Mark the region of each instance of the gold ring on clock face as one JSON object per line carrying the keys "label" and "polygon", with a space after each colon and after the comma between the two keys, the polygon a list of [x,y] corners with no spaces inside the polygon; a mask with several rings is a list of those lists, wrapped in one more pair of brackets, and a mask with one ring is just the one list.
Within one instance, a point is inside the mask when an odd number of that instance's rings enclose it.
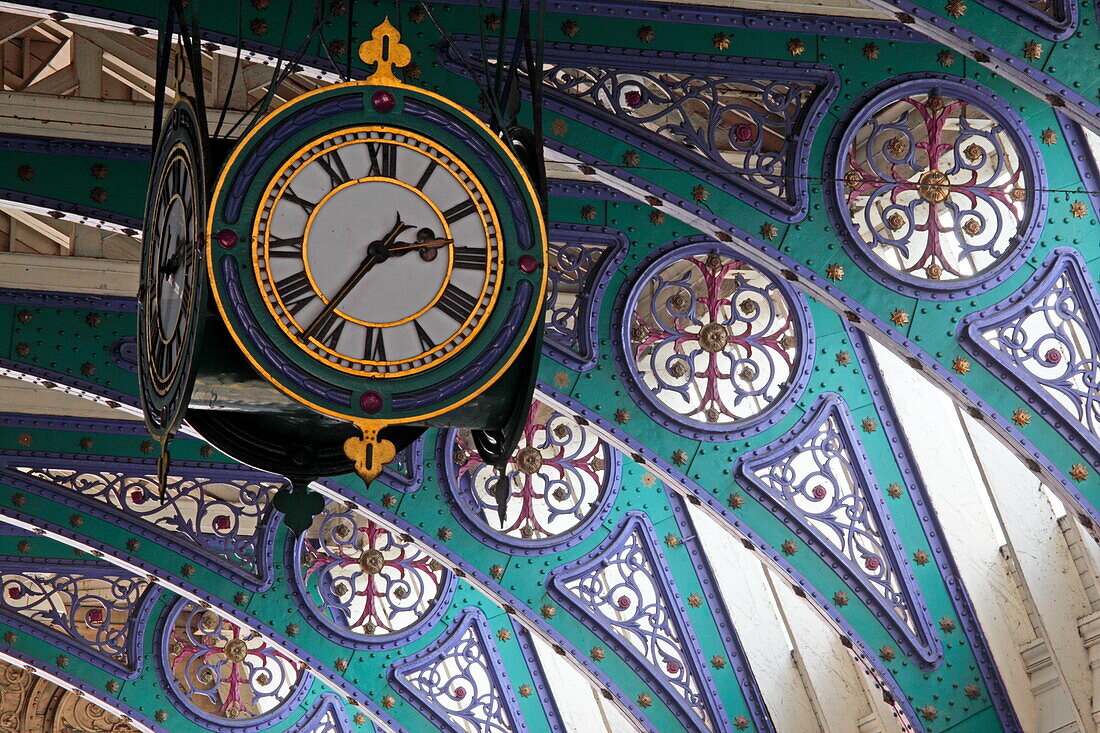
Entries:
{"label": "gold ring on clock face", "polygon": [[498,279],[504,258],[496,212],[482,183],[444,147],[419,133],[383,126],[349,128],[313,141],[285,164],[268,186],[255,222],[253,259],[259,288],[278,326],[306,353],[331,366],[354,375],[400,377],[433,368],[460,351],[480,331],[499,294]]}

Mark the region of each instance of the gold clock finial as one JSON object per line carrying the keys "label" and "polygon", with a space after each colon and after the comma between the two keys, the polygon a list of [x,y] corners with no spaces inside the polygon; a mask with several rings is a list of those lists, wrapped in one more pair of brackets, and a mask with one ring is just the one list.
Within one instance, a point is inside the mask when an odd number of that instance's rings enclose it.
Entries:
{"label": "gold clock finial", "polygon": [[344,444],[345,455],[354,462],[355,470],[368,486],[381,472],[384,466],[396,457],[395,445],[391,441],[378,437],[384,424],[372,421],[355,421],[363,436],[347,438]]}
{"label": "gold clock finial", "polygon": [[393,67],[401,68],[410,63],[412,57],[410,49],[400,42],[400,32],[389,22],[388,15],[384,21],[373,30],[371,40],[363,42],[359,49],[359,56],[366,64],[377,64],[376,71],[365,81],[369,84],[386,84],[401,83],[392,72]]}

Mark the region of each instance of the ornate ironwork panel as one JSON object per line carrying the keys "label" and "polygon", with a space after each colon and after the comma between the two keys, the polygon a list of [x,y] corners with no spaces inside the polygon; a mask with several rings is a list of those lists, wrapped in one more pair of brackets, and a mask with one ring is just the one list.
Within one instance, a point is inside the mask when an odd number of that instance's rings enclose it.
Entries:
{"label": "ornate ironwork panel", "polygon": [[1030,396],[1030,401],[1053,413],[1053,422],[1079,450],[1088,451],[1095,461],[1100,454],[1100,316],[1100,297],[1083,260],[1076,250],[1059,247],[1029,282],[1004,301],[964,319],[960,332],[979,358],[1000,377]]}
{"label": "ornate ironwork panel", "polygon": [[737,467],[747,490],[771,511],[792,521],[800,536],[818,552],[832,559],[831,564],[854,588],[907,651],[930,663],[938,657],[937,640],[918,590],[862,445],[851,426],[851,416],[840,397],[833,393],[825,393],[793,432],[745,456]]}
{"label": "ornate ironwork panel", "polygon": [[394,666],[390,673],[394,684],[406,692],[410,701],[442,729],[462,733],[473,730],[489,733],[508,733],[526,731],[528,726],[519,711],[514,690],[504,670],[502,661],[495,646],[489,642],[491,635],[485,616],[480,610],[471,607],[464,610],[450,630],[437,642],[405,662]]}
{"label": "ornate ironwork panel", "polygon": [[0,559],[0,611],[8,622],[33,634],[45,634],[60,646],[78,654],[91,657],[116,674],[130,678],[138,673],[141,661],[141,642],[145,619],[157,594],[149,580],[101,562],[65,562],[50,558],[19,558],[10,560]]}
{"label": "ornate ironwork panel", "polygon": [[286,717],[307,690],[309,677],[301,663],[293,660],[256,632],[233,624],[214,612],[182,597],[166,611],[161,623],[158,662],[167,688],[185,713],[199,721],[254,730],[264,730]]}
{"label": "ornate ironwork panel", "polygon": [[324,694],[319,697],[312,713],[304,720],[290,729],[289,733],[349,733],[351,728],[337,696],[330,694]]}
{"label": "ornate ironwork panel", "polygon": [[498,469],[483,462],[473,445],[469,430],[444,432],[440,444],[440,465],[445,466],[446,488],[463,524],[482,541],[508,551],[534,555],[557,552],[586,538],[612,506],[617,487],[621,456],[583,423],[536,400],[531,405],[520,442],[504,473],[510,489],[509,515],[502,524],[498,518],[495,490],[498,477]]}
{"label": "ornate ironwork panel", "polygon": [[705,665],[670,572],[658,548],[659,543],[645,513],[629,512],[617,528],[614,537],[588,556],[551,572],[547,587],[578,615],[591,621],[608,642],[637,663],[635,670],[665,695],[671,705],[682,710],[697,728],[726,731],[729,725]]}
{"label": "ornate ironwork panel", "polygon": [[347,640],[370,646],[399,646],[417,637],[429,628],[446,608],[455,583],[453,575],[411,541],[402,539],[369,518],[339,502],[331,502],[294,545],[295,586],[311,617],[319,621],[321,630],[345,644]]}
{"label": "ornate ironwork panel", "polygon": [[139,532],[150,530],[193,551],[197,550],[212,562],[253,585],[268,574],[270,546],[274,523],[270,521],[271,500],[282,484],[250,478],[245,470],[232,472],[212,467],[182,467],[187,473],[169,475],[164,500],[159,497],[154,465],[146,463],[121,463],[103,459],[90,460],[87,456],[66,460],[14,456],[6,460],[15,472],[44,486],[60,489],[62,502],[74,497],[111,507],[120,518],[134,520]]}
{"label": "ornate ironwork panel", "polygon": [[851,239],[853,256],[862,265],[889,276],[889,282],[907,292],[954,293],[957,298],[970,294],[978,284],[988,288],[1004,280],[1019,263],[1037,235],[1045,200],[1045,176],[1033,141],[1018,131],[1026,128],[1017,113],[989,91],[972,82],[940,75],[904,77],[876,90],[858,106],[840,141],[835,166],[835,193],[842,206],[838,215]]}
{"label": "ornate ironwork panel", "polygon": [[592,368],[597,362],[599,341],[597,330],[600,303],[610,277],[625,255],[628,244],[625,237],[620,231],[609,228],[562,224],[551,224],[549,228],[549,284],[545,314],[545,332],[544,350],[569,367],[582,371]]}
{"label": "ornate ironwork panel", "polygon": [[[799,218],[806,208],[806,162],[816,127],[840,86],[833,70],[821,65],[669,52],[645,53],[637,50],[547,42],[543,74],[547,107],[593,124],[682,169],[700,173],[700,179],[725,190],[775,217],[787,220]],[[481,58],[478,37],[456,36],[454,41],[465,55]],[[460,72],[464,67],[451,59],[451,67]]]}
{"label": "ornate ironwork panel", "polygon": [[649,404],[670,420],[655,419],[693,438],[726,439],[772,424],[787,410],[802,387],[812,351],[812,333],[802,299],[782,283],[720,245],[705,241],[676,242],[638,274],[620,311],[622,321],[618,335],[627,373],[624,381],[642,404]]}

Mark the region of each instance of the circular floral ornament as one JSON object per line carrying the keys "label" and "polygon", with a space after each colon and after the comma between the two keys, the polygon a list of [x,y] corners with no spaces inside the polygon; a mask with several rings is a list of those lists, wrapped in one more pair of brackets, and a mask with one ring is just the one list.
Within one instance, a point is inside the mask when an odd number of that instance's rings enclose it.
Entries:
{"label": "circular floral ornament", "polygon": [[295,707],[309,687],[305,666],[271,645],[267,639],[254,631],[239,626],[185,598],[181,598],[165,613],[161,633],[161,670],[169,690],[189,717],[206,723],[204,727],[241,729],[266,730],[287,716]]}
{"label": "circular floral ornament", "polygon": [[834,156],[836,212],[848,233],[850,253],[862,266],[885,276],[887,284],[902,293],[929,297],[965,297],[1003,282],[1021,262],[1037,236],[1045,207],[1045,176],[1039,153],[1018,114],[990,91],[968,80],[924,73],[920,78],[902,77],[872,91],[848,123]]}
{"label": "circular floral ornament", "polygon": [[804,300],[783,282],[771,277],[727,247],[699,237],[672,243],[653,258],[627,291],[618,331],[620,355],[628,388],[639,403],[652,405],[658,413],[653,418],[686,437],[716,441],[739,438],[773,425],[791,406],[804,386],[810,367],[813,333]]}
{"label": "circular floral ornament", "polygon": [[447,488],[460,520],[473,534],[488,544],[514,553],[536,555],[560,551],[584,539],[599,523],[611,507],[618,484],[620,461],[618,453],[588,426],[536,399],[531,405],[520,442],[507,465],[504,475],[511,492],[504,523],[498,517],[496,490],[499,473],[495,467],[485,463],[475,449],[470,430],[454,430],[443,434],[440,445],[440,463],[446,466]]}
{"label": "circular floral ornament", "polygon": [[330,502],[294,546],[295,585],[309,615],[320,622],[319,630],[340,643],[355,642],[358,647],[391,648],[407,643],[428,629],[446,608],[454,586],[454,576],[412,542],[406,542],[368,517],[339,502]]}

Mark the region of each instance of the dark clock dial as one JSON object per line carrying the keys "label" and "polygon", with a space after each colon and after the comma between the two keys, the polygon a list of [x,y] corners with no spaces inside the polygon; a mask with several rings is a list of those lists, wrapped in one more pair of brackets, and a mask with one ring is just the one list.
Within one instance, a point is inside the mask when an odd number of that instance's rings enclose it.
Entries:
{"label": "dark clock dial", "polygon": [[161,436],[177,428],[187,404],[192,384],[191,359],[201,319],[201,301],[205,286],[204,246],[205,187],[203,147],[195,114],[189,102],[181,101],[174,106],[166,121],[154,159],[153,180],[147,200],[142,258],[142,282],[139,306],[140,370],[141,396],[148,426],[154,435]]}
{"label": "dark clock dial", "polygon": [[385,377],[415,373],[441,363],[461,349],[480,328],[497,295],[497,276],[502,260],[497,217],[481,182],[446,149],[421,134],[380,126],[349,130],[313,142],[286,165],[269,187],[257,221],[254,257],[259,281],[268,306],[281,328],[307,353],[344,371]]}

